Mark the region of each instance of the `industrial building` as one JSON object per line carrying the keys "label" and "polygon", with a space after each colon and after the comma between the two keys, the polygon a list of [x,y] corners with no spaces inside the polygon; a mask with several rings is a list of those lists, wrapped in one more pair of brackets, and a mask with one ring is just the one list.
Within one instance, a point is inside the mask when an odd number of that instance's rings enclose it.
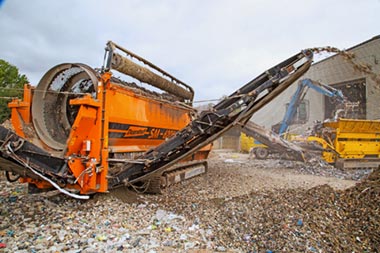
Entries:
{"label": "industrial building", "polygon": [[[380,97],[380,35],[379,35],[345,50],[354,57],[350,59],[340,54],[335,54],[320,61],[313,64],[306,74],[301,79],[308,78],[341,90],[345,96],[350,101],[358,105],[351,109],[350,118],[361,119],[380,119],[379,101]],[[339,106],[334,100],[319,93],[314,90],[310,89],[298,108],[297,113],[289,129],[291,133],[301,134],[313,126],[315,121],[323,121],[334,118],[336,110]],[[293,94],[297,88],[298,82],[294,82],[286,91],[266,105],[253,116],[251,120],[257,124],[263,126],[268,129],[271,129],[280,123],[284,116],[285,112]],[[240,150],[240,135],[238,130],[234,129],[228,132],[214,143],[214,148],[219,149],[225,149]]]}
{"label": "industrial building", "polygon": [[[329,85],[342,91],[349,101],[358,103],[356,107],[352,109],[351,118],[364,119],[380,119],[379,101],[380,97],[380,36],[377,36],[345,50],[354,58],[348,59],[343,55],[337,54],[315,63],[302,78],[308,78]],[[333,118],[336,105],[332,99],[316,92],[310,89],[298,109],[293,123],[290,127],[289,132],[296,133],[301,133],[313,125],[316,120],[323,121]],[[253,116],[252,121],[269,129],[281,121],[285,113],[288,104],[299,83],[295,81],[288,89],[275,99],[273,100]]]}

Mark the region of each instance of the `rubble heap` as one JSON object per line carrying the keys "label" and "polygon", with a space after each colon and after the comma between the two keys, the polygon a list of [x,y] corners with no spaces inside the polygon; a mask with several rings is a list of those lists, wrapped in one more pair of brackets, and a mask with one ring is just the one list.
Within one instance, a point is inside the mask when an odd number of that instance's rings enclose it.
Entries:
{"label": "rubble heap", "polygon": [[188,214],[214,232],[213,237],[216,245],[222,245],[226,248],[232,248],[242,250],[242,252],[267,252],[271,251],[280,252],[342,252],[374,252],[380,248],[380,236],[379,232],[380,224],[380,171],[376,170],[366,179],[352,188],[342,191],[337,191],[327,185],[318,186],[308,190],[298,189],[279,190],[266,192],[260,191],[229,199],[223,198],[216,198],[206,202],[199,203],[191,211],[187,207]]}
{"label": "rubble heap", "polygon": [[[3,177],[0,181],[0,252],[7,252],[153,252],[321,252],[376,252],[380,247],[380,171],[376,170],[366,178],[346,190],[337,190],[328,185],[305,184],[304,180],[314,180],[319,182],[326,177],[316,175],[304,176],[307,171],[301,171],[296,168],[285,168],[284,164],[268,161],[268,163],[250,161],[226,162],[218,158],[211,162],[208,174],[171,187],[162,195],[149,195],[120,191],[122,198],[116,194],[96,194],[93,199],[85,201],[73,199],[63,195],[27,195],[25,185],[7,183]],[[348,182],[336,177],[331,177],[332,170],[326,178],[332,179],[334,187]],[[288,185],[276,180],[273,176],[284,179],[297,180]]]}

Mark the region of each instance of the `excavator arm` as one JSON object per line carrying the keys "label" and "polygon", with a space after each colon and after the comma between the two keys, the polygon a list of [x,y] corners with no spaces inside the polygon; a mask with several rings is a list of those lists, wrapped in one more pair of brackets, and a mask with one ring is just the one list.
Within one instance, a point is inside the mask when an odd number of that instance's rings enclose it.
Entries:
{"label": "excavator arm", "polygon": [[279,130],[279,135],[282,135],[288,130],[289,126],[292,122],[297,111],[297,108],[304,98],[307,92],[307,88],[311,88],[323,95],[334,98],[342,102],[346,101],[345,100],[342,91],[334,88],[330,86],[314,81],[310,79],[304,79],[299,82],[296,92],[293,95],[287,110],[285,114]]}
{"label": "excavator arm", "polygon": [[290,102],[280,127],[279,133],[277,134],[253,123],[254,122],[250,122],[241,130],[246,134],[253,137],[261,143],[266,145],[266,146],[279,153],[285,154],[297,160],[305,162],[312,158],[317,159],[310,152],[282,137],[282,136],[287,130],[292,122],[300,103],[304,98],[309,88],[313,89],[319,93],[338,100],[344,103],[345,99],[342,92],[330,86],[308,79],[300,80],[296,91],[293,95]]}

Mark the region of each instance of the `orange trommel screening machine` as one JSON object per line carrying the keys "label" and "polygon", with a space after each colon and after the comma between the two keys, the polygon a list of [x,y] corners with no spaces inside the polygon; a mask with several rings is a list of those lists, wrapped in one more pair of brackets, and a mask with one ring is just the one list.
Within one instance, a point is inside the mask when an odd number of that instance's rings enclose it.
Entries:
{"label": "orange trommel screening machine", "polygon": [[[158,193],[162,188],[207,172],[207,159],[213,141],[235,126],[244,127],[254,113],[268,103],[288,87],[308,70],[313,58],[313,50],[304,50],[271,68],[247,83],[208,110],[198,113],[192,107],[194,93],[192,88],[146,60],[112,42],[108,42],[103,67],[96,70],[86,65],[65,63],[55,66],[44,75],[37,87],[25,86],[23,100],[15,99],[8,105],[12,110],[11,120],[14,130],[0,126],[0,169],[5,171],[8,181],[18,180],[29,184],[29,192],[38,192],[42,190],[56,189],[75,198],[88,198],[88,194],[107,191],[126,184],[137,190]],[[153,91],[115,77],[111,70],[115,70],[149,85],[160,91]]]}
{"label": "orange trommel screening machine", "polygon": [[[41,149],[50,154],[53,163],[54,157],[64,158],[67,162],[67,166],[53,172],[65,174],[69,171],[65,187],[78,189],[83,194],[98,192],[105,192],[109,189],[107,177],[119,171],[123,164],[131,162],[136,163],[140,162],[138,156],[172,136],[190,122],[195,113],[192,107],[194,93],[192,88],[144,59],[124,49],[112,42],[108,42],[106,50],[106,63],[100,71],[83,64],[66,63],[55,66],[44,75],[37,87],[25,86],[23,101],[15,100],[8,105],[12,111],[11,121],[16,133]],[[144,190],[158,191],[163,187],[182,179],[204,173],[207,167],[206,159],[212,145],[208,145],[165,172],[145,182]],[[20,168],[21,181],[30,183],[31,188],[51,188],[52,184],[30,171]],[[126,82],[114,77],[111,68],[160,89],[165,92],[161,93],[148,90],[134,83]],[[120,55],[117,50],[123,52],[126,56]],[[143,182],[136,186],[143,188]]]}

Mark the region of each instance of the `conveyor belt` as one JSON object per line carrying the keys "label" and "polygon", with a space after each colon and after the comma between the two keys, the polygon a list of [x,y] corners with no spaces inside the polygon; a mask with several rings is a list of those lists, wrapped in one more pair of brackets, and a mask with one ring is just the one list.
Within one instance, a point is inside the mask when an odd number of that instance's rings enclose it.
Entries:
{"label": "conveyor belt", "polygon": [[132,183],[138,181],[146,180],[165,170],[179,161],[184,158],[191,155],[201,148],[215,140],[232,127],[238,124],[243,125],[249,120],[254,113],[272,100],[308,70],[311,64],[313,55],[312,51],[306,50],[290,58],[268,70],[248,83],[212,108],[211,110],[203,112],[194,120],[170,139],[153,149],[147,152],[138,159],[145,160],[144,164],[127,164],[119,174],[109,180],[110,188],[125,183]]}

